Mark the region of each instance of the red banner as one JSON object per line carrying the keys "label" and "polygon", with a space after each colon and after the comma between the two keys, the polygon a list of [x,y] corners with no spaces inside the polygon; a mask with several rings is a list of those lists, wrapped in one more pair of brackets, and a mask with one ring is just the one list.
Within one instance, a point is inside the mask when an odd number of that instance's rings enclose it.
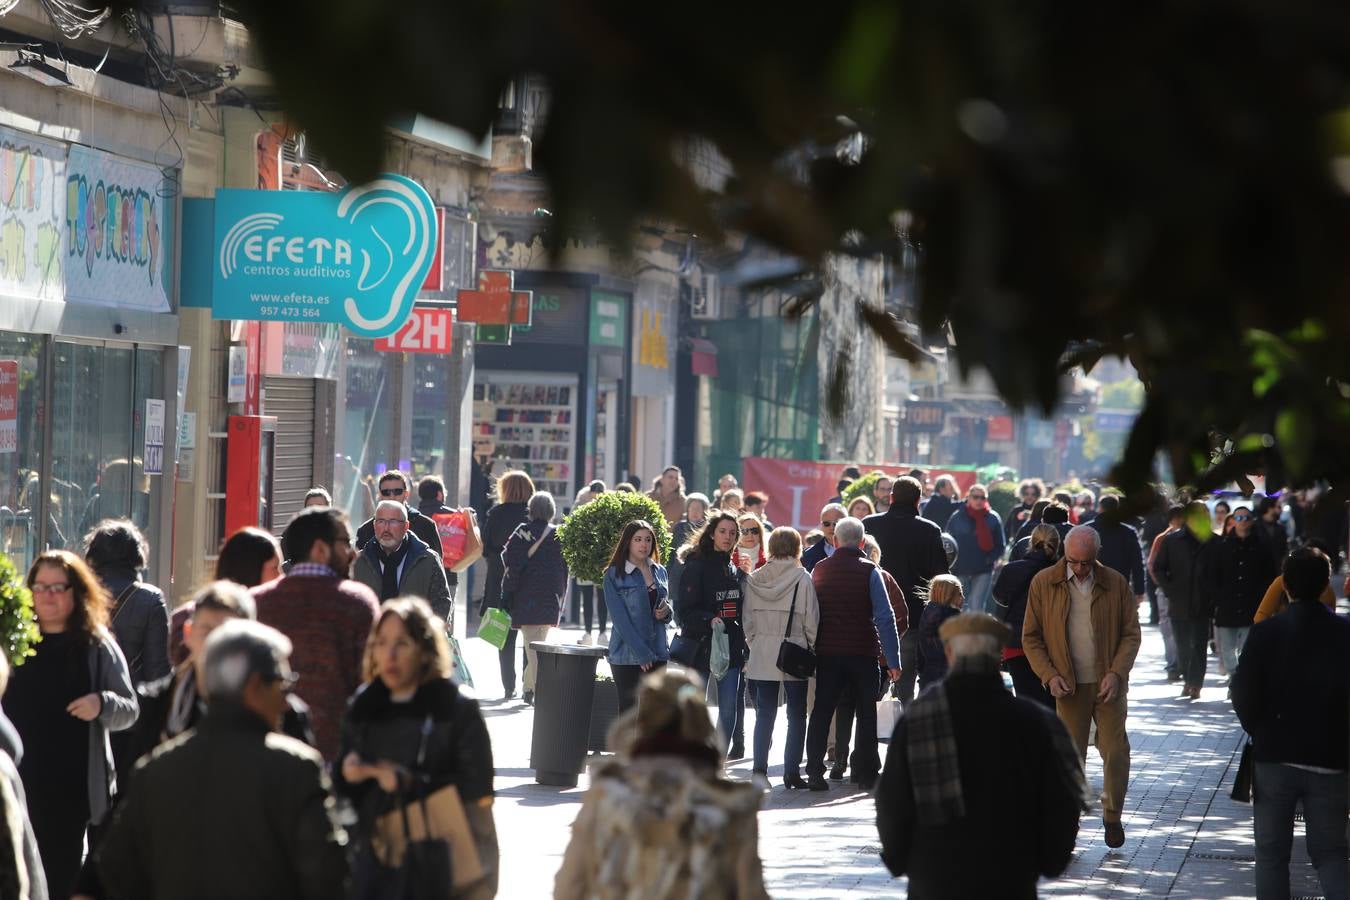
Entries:
{"label": "red banner", "polygon": [[[752,457],[743,460],[742,487],[748,491],[757,491],[769,496],[767,516],[777,525],[791,525],[804,532],[818,526],[820,509],[836,494],[836,486],[847,464]],[[975,471],[959,471],[923,465],[858,465],[863,474],[879,469],[894,479],[916,468],[925,472],[930,482],[945,474],[954,477],[961,496],[978,479]]]}

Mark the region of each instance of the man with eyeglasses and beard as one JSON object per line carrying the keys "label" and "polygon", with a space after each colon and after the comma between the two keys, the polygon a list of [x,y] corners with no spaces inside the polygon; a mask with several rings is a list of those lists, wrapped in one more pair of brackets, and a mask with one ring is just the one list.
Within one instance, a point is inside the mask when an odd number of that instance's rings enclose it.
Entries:
{"label": "man with eyeglasses and beard", "polygon": [[[384,472],[377,482],[379,493],[376,504],[386,500],[401,502],[408,511],[408,529],[440,557],[443,551],[438,531],[433,520],[419,511],[416,506],[411,505],[412,495],[411,480],[407,474],[397,469]],[[371,517],[357,529],[354,547],[359,553],[375,536],[375,516]]]}
{"label": "man with eyeglasses and beard", "polygon": [[[909,622],[916,623],[922,618],[923,602],[918,589],[926,586],[934,576],[949,573],[948,557],[942,541],[942,529],[934,522],[920,516],[918,506],[923,491],[919,481],[910,475],[896,479],[892,487],[892,503],[886,512],[868,516],[863,522],[866,532],[874,536],[881,550],[881,568],[889,572],[904,593]],[[918,671],[918,627],[911,627],[900,639],[901,676],[898,682],[900,700],[906,704],[913,699],[915,682]],[[826,541],[831,540],[834,535],[826,533]],[[831,516],[822,515],[822,523]]]}

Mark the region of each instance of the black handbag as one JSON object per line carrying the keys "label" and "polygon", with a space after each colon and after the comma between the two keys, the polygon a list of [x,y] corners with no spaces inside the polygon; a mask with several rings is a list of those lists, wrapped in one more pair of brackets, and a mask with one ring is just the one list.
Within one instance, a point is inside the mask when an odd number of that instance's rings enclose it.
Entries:
{"label": "black handbag", "polygon": [[788,675],[803,680],[811,678],[815,675],[817,664],[815,655],[810,649],[788,640],[795,614],[795,602],[799,586],[794,586],[789,616],[783,639],[780,643],[776,664],[778,669]]}
{"label": "black handbag", "polygon": [[687,636],[681,630],[671,642],[668,651],[670,660],[686,668],[701,669],[706,668],[710,655],[709,635],[696,640]]}
{"label": "black handbag", "polygon": [[[401,792],[399,797],[405,844],[405,852],[401,865],[393,866],[381,862],[368,845],[357,860],[353,895],[360,900],[451,900],[453,893],[453,867],[450,845],[446,840],[429,836],[430,817],[426,803],[426,791],[422,790],[417,801],[406,800]],[[407,811],[412,802],[420,802],[422,809],[422,819],[428,832],[427,836],[416,840],[412,838]],[[428,739],[433,727],[432,717],[428,715],[423,726],[414,774],[423,767]]]}
{"label": "black handbag", "polygon": [[1253,776],[1254,764],[1252,758],[1252,741],[1247,737],[1243,747],[1230,798],[1238,802],[1249,803],[1252,797]]}

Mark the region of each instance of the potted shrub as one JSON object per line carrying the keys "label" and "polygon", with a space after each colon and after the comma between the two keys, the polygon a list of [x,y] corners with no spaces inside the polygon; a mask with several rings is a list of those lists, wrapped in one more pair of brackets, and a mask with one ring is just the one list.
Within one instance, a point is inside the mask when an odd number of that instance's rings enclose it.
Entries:
{"label": "potted shrub", "polygon": [[0,652],[4,653],[11,666],[20,666],[27,657],[35,653],[34,645],[40,641],[41,637],[34,615],[32,596],[22,575],[6,555],[0,553]]}
{"label": "potted shrub", "polygon": [[653,526],[661,560],[668,560],[672,541],[672,534],[659,505],[646,495],[628,492],[605,492],[570,514],[558,529],[563,554],[571,575],[577,579],[594,582],[599,590],[611,556],[625,526],[633,520],[644,520]]}
{"label": "potted shrub", "polygon": [[587,750],[593,752],[607,752],[607,735],[618,715],[618,701],[616,685],[611,677],[597,674],[596,678],[590,719]]}
{"label": "potted shrub", "polygon": [[874,470],[855,480],[845,488],[841,495],[842,503],[846,510],[858,497],[864,497],[875,502],[874,491],[876,483],[883,477],[888,477],[883,472]]}

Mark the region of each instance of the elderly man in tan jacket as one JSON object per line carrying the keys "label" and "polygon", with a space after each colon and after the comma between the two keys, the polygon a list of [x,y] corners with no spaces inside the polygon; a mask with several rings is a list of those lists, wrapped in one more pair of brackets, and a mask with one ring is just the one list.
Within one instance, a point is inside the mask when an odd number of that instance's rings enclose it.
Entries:
{"label": "elderly man in tan jacket", "polygon": [[1023,649],[1034,672],[1056,700],[1057,711],[1084,761],[1091,722],[1097,722],[1097,746],[1104,763],[1104,786],[1101,799],[1106,843],[1112,848],[1123,845],[1122,807],[1129,776],[1130,748],[1125,729],[1127,713],[1126,688],[1141,640],[1136,599],[1126,578],[1098,561],[1100,535],[1088,526],[1077,526],[1066,535],[1064,561],[1039,572],[1031,582],[1023,628]]}

